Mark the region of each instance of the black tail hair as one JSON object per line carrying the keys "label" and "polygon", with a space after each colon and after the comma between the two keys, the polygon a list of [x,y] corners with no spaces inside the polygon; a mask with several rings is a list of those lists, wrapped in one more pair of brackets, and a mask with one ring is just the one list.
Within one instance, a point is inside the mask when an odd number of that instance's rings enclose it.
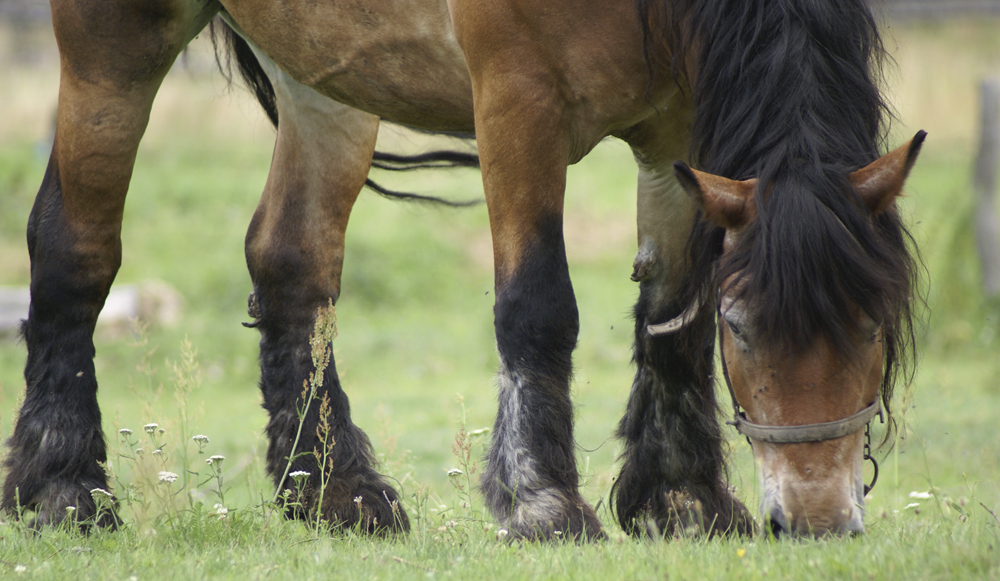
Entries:
{"label": "black tail hair", "polygon": [[[232,69],[234,59],[240,75],[246,85],[253,93],[273,126],[277,128],[279,121],[275,92],[271,83],[246,40],[241,37],[220,17],[215,17],[209,24],[210,36],[219,70],[230,85],[234,82]],[[220,47],[219,35],[223,36]]]}
{"label": "black tail hair", "polygon": [[[238,34],[219,16],[210,21],[209,30],[218,68],[229,84],[233,82],[233,67],[234,61],[243,81],[252,92],[274,127],[278,128],[279,118],[274,88],[253,52],[248,42]],[[409,156],[374,151],[372,168],[392,171],[405,171],[431,168],[480,167],[479,157],[475,154],[449,150],[440,150]],[[394,191],[380,185],[368,178],[364,185],[381,196],[399,201],[423,202],[455,207],[465,207],[483,203],[483,198],[460,201],[453,201],[433,196]]]}

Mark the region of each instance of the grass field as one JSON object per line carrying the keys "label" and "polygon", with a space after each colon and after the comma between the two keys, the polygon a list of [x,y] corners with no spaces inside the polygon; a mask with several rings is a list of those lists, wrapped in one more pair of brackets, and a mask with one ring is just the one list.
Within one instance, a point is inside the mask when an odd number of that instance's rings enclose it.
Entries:
{"label": "grass field", "polygon": [[[580,345],[575,355],[576,435],[586,498],[597,505],[612,538],[598,545],[511,545],[501,541],[475,492],[471,464],[482,456],[484,435],[470,436],[471,459],[452,453],[456,434],[491,426],[495,415],[492,258],[485,209],[443,210],[388,202],[366,192],[357,203],[349,230],[335,351],[355,421],[370,434],[388,472],[399,481],[415,530],[403,540],[371,540],[351,534],[327,535],[277,517],[266,506],[273,492],[262,468],[264,414],[258,402],[255,331],[242,328],[250,285],[243,257],[242,238],[265,180],[274,133],[242,92],[229,94],[197,50],[165,81],[137,162],[122,233],[125,252],[118,284],[160,279],[175,287],[185,299],[182,321],[174,327],[152,326],[144,336],[122,329],[100,329],[96,337],[100,399],[120,496],[128,483],[144,496],[124,509],[124,530],[83,536],[59,529],[32,535],[13,522],[0,523],[0,578],[154,579],[169,573],[184,578],[380,578],[449,577],[465,579],[862,578],[1000,578],[1000,320],[1000,308],[982,297],[972,237],[971,161],[976,142],[976,83],[985,74],[1000,75],[1000,20],[891,25],[887,43],[896,60],[890,92],[901,117],[892,134],[897,144],[922,127],[931,133],[903,203],[927,266],[922,358],[912,387],[896,401],[905,436],[883,460],[879,483],[870,498],[866,535],[859,538],[805,542],[772,542],[762,539],[635,541],[619,533],[604,503],[615,471],[616,441],[611,437],[630,387],[631,306],[638,291],[629,278],[635,246],[635,170],[627,147],[609,140],[569,172],[566,226],[567,250],[581,317]],[[26,285],[30,276],[23,227],[45,165],[45,146],[58,80],[51,49],[29,65],[7,63],[0,77],[0,266],[0,285]],[[23,389],[24,346],[9,338],[0,340],[0,436],[9,436]],[[458,198],[482,195],[478,173],[460,172],[375,177],[388,185]],[[732,479],[748,506],[757,506],[756,479],[747,443],[729,432]],[[383,142],[392,148],[419,148],[424,139],[388,130]],[[212,454],[223,454],[221,493],[204,460]],[[134,457],[136,445],[150,450],[165,442],[162,455]],[[165,431],[153,443],[141,427],[154,422]],[[160,469],[183,475],[173,484],[156,482]],[[201,455],[190,438],[197,433],[211,438]],[[117,433],[122,427],[134,431],[128,443]],[[464,470],[462,477],[447,477],[452,467]],[[219,519],[217,502],[230,511]]]}

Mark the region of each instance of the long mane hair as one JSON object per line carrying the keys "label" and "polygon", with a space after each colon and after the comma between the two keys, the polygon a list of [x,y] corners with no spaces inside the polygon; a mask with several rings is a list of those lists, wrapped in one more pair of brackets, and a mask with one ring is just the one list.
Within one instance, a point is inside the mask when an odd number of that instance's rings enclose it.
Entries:
{"label": "long mane hair", "polygon": [[[719,261],[721,232],[702,223],[695,228],[690,244],[695,271],[688,292],[706,297],[714,293],[721,281],[734,274],[743,286],[743,298],[754,306],[754,330],[770,347],[794,349],[824,335],[846,362],[853,360],[857,307],[882,326],[884,362],[881,394],[887,411],[899,376],[910,381],[915,357],[913,298],[917,297],[916,277],[919,261],[911,238],[894,207],[874,216],[849,185],[847,174],[876,160],[885,146],[889,110],[880,90],[885,52],[875,19],[864,0],[635,0],[643,29],[646,60],[651,72],[668,70],[687,79],[696,108],[690,153],[693,163],[705,171],[733,179],[758,178],[757,220],[746,227],[734,249]],[[687,71],[682,63],[696,63],[696,71]]]}

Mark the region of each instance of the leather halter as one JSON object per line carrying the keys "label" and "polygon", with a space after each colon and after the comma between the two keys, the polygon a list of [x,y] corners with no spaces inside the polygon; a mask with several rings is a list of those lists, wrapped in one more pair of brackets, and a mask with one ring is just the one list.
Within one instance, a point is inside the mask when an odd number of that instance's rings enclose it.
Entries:
{"label": "leather halter", "polygon": [[[885,419],[882,406],[880,389],[873,403],[853,415],[835,421],[801,425],[785,426],[761,425],[749,421],[738,403],[730,378],[723,348],[723,332],[722,325],[718,323],[719,345],[723,376],[730,395],[733,407],[733,419],[725,423],[735,427],[738,433],[745,436],[752,447],[751,439],[776,444],[818,442],[836,439],[852,434],[864,427],[865,437],[863,459],[872,462],[874,469],[872,483],[864,485],[864,495],[868,494],[877,482],[878,476],[878,464],[871,454],[870,441],[870,422],[877,416],[884,425]],[[659,336],[676,332],[691,322],[701,305],[700,301],[696,301],[678,316],[662,324],[647,326],[647,332],[652,336]],[[720,310],[719,319],[723,318]]]}
{"label": "leather halter", "polygon": [[738,432],[746,437],[771,443],[794,443],[817,442],[835,439],[849,435],[868,425],[877,415],[884,424],[880,393],[873,403],[860,411],[850,416],[836,421],[790,426],[775,426],[756,424],[747,419],[745,413],[741,411],[729,376],[725,356],[722,352],[722,328],[719,324],[720,358],[722,362],[723,377],[730,394],[734,410],[734,418],[726,423],[735,427]]}

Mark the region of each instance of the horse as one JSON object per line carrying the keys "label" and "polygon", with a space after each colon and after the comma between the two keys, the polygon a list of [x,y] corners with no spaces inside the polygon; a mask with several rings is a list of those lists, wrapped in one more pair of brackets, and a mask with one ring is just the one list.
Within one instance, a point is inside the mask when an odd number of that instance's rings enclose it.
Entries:
{"label": "horse", "polygon": [[[579,320],[561,232],[566,170],[608,135],[631,146],[638,166],[634,380],[617,433],[623,450],[609,505],[623,530],[641,536],[752,534],[755,518],[728,486],[714,378],[714,345],[718,341],[737,428],[750,439],[761,480],[763,529],[795,536],[863,532],[866,427],[877,412],[889,412],[893,386],[912,367],[916,253],[895,204],[924,136],[885,156],[887,107],[879,88],[884,51],[874,16],[863,0],[373,0],[362,2],[231,0],[51,0],[53,23],[62,58],[58,116],[52,153],[27,225],[32,305],[22,330],[27,349],[25,400],[8,446],[2,508],[29,508],[38,527],[62,521],[70,504],[87,526],[115,527],[116,512],[97,512],[90,490],[108,486],[91,335],[120,263],[122,210],[138,146],[159,84],[182,48],[218,14],[240,37],[238,59],[278,124],[272,166],[246,237],[246,258],[253,285],[248,310],[260,335],[260,387],[268,416],[266,465],[280,492],[286,465],[311,473],[298,504],[329,523],[378,535],[405,532],[410,526],[397,491],[377,469],[370,441],[353,420],[332,359],[318,395],[330,404],[310,407],[296,441],[303,382],[312,370],[308,340],[318,308],[339,298],[346,225],[372,161],[380,119],[428,131],[476,135],[493,242],[498,409],[481,485],[486,506],[513,539],[600,538],[604,530],[592,505],[581,496],[575,459],[570,381]],[[298,453],[325,445],[333,452],[325,495],[312,460]],[[330,425],[328,441],[316,436],[321,421]]]}

